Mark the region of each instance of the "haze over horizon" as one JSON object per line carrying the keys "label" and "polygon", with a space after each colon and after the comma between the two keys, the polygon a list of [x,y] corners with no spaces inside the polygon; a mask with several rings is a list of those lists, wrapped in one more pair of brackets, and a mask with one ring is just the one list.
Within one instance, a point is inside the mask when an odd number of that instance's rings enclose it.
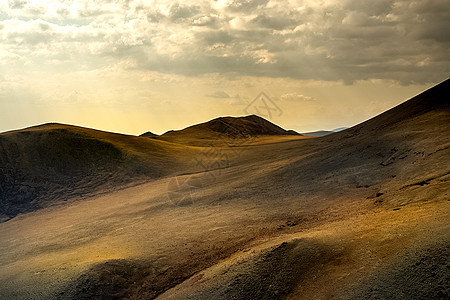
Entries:
{"label": "haze over horizon", "polygon": [[406,1],[399,0],[367,1],[287,1],[254,0],[250,1],[162,1],[13,1],[0,0],[0,132],[50,122],[59,122],[130,134],[139,134],[149,131],[160,134],[170,129],[179,129],[220,116],[240,116],[248,114],[245,107],[261,92],[265,92],[279,108],[279,113],[265,118],[285,128],[303,132],[352,126],[386,110],[446,79],[450,73],[449,45],[450,7],[446,0]]}
{"label": "haze over horizon", "polygon": [[84,0],[0,0],[0,299],[76,300],[80,299],[191,300],[217,299],[268,300],[324,299],[341,300],[382,299],[450,299],[450,33],[450,0]]}

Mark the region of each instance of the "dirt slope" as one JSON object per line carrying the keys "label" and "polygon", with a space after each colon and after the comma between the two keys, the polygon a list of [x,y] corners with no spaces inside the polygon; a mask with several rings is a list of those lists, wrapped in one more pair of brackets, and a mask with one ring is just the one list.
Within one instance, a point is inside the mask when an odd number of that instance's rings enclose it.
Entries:
{"label": "dirt slope", "polygon": [[232,143],[234,139],[250,138],[260,136],[299,136],[301,135],[292,130],[286,130],[256,115],[250,115],[243,117],[220,117],[207,122],[191,126],[181,130],[173,131],[175,130],[169,131],[160,136],[157,137],[158,139],[182,144],[193,145],[207,146],[212,143],[222,140]]}
{"label": "dirt slope", "polygon": [[[247,251],[196,274],[182,284],[161,295],[159,299],[250,299],[254,296],[263,299],[282,299],[289,293],[289,299],[445,299],[450,296],[450,261],[448,250],[450,243],[450,226],[447,220],[450,209],[450,139],[448,133],[450,129],[450,81],[446,81],[383,114],[345,131],[321,138],[291,142],[287,148],[279,147],[276,155],[290,162],[284,164],[276,163],[276,156],[263,155],[274,149],[269,145],[259,147],[260,165],[253,170],[253,177],[241,184],[247,187],[232,195],[239,199],[251,198],[251,192],[259,191],[258,204],[272,210],[271,216],[286,216],[286,222],[277,229],[287,232],[282,239],[253,249],[250,255]],[[321,225],[308,230],[308,225],[313,214]],[[278,258],[280,249],[292,249]],[[310,245],[297,242],[308,237]],[[263,165],[268,172],[256,172]],[[296,212],[289,216],[288,211]]]}
{"label": "dirt slope", "polygon": [[5,219],[21,213],[35,210],[71,198],[77,198],[107,189],[114,189],[144,180],[148,180],[165,176],[180,169],[186,156],[194,150],[187,147],[144,138],[110,133],[78,127],[59,124],[48,124],[20,130],[0,134],[0,215]]}
{"label": "dirt slope", "polygon": [[[319,138],[260,136],[238,145],[221,142],[215,147],[191,147],[192,151],[178,162],[193,158],[201,164],[186,164],[173,169],[161,159],[162,172],[172,171],[177,177],[163,177],[149,182],[76,201],[70,205],[51,207],[19,216],[0,225],[0,298],[13,299],[227,299],[376,299],[388,297],[396,299],[445,299],[449,297],[449,265],[450,225],[447,218],[450,208],[450,138],[449,80],[381,115],[350,129]],[[143,137],[136,138],[132,154],[147,157],[147,148],[165,142]],[[119,143],[111,135],[110,142],[123,152],[130,148],[129,138]],[[185,195],[185,202],[172,198],[173,193]],[[176,148],[185,146],[165,143]]]}

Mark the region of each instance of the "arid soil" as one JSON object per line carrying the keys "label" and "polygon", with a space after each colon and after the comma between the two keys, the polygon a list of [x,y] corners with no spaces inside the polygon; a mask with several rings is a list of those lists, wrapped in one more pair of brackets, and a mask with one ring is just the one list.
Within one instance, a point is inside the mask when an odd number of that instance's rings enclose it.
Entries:
{"label": "arid soil", "polygon": [[174,140],[152,135],[134,137],[57,124],[53,124],[0,134],[1,183],[0,264],[0,299],[407,299],[448,299],[450,295],[450,231],[448,219],[450,208],[450,82],[446,81],[416,97],[370,120],[344,131],[317,138],[286,134],[274,135],[264,131],[273,126],[259,120],[260,131],[240,120],[212,131],[210,124],[179,132]]}

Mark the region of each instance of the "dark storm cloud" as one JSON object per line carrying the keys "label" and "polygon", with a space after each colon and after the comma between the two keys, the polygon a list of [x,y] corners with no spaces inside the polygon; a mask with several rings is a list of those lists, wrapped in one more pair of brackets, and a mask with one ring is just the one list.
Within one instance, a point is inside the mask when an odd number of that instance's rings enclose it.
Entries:
{"label": "dark storm cloud", "polygon": [[[51,57],[56,57],[54,51],[70,52],[74,56],[88,54],[99,59],[132,59],[136,61],[136,67],[141,69],[194,76],[209,73],[231,73],[243,75],[322,80],[341,80],[348,83],[362,79],[383,79],[396,80],[404,84],[434,82],[445,79],[450,72],[450,7],[447,0],[382,0],[374,1],[362,0],[272,1],[262,0],[240,1],[165,1],[155,4],[136,3],[131,1],[110,1],[105,5],[95,2],[80,0],[82,5],[76,6],[60,3],[49,8],[49,15],[40,15],[39,19],[28,22],[10,19],[0,23],[3,47],[9,54],[26,44],[44,43]],[[53,17],[50,12],[60,10],[71,12],[65,23],[53,27],[49,25]],[[15,8],[6,13],[13,15],[21,8],[24,15],[35,6],[23,1],[10,1],[9,6]]]}
{"label": "dark storm cloud", "polygon": [[351,0],[342,2],[325,1],[320,5],[316,6],[300,1],[296,7],[302,9],[288,11],[277,7],[267,8],[267,1],[251,1],[235,3],[224,9],[222,14],[232,10],[235,14],[229,14],[220,29],[196,33],[194,43],[183,46],[185,53],[198,53],[198,55],[150,58],[152,62],[145,65],[159,71],[173,72],[188,75],[198,75],[211,72],[217,73],[235,72],[245,75],[277,77],[290,77],[298,79],[333,80],[341,80],[350,83],[356,80],[377,78],[397,80],[404,84],[438,81],[448,76],[450,69],[449,57],[445,58],[449,51],[448,47],[450,22],[449,14],[450,8],[441,0],[417,1],[362,1]]}
{"label": "dark storm cloud", "polygon": [[[238,37],[234,39],[241,45],[247,43],[247,49],[251,49],[253,45],[258,45],[258,49],[265,49],[273,55],[271,64],[258,64],[256,59],[243,60],[241,55],[236,55],[242,63],[248,62],[253,65],[243,65],[241,70],[248,75],[285,76],[303,79],[317,79],[342,80],[349,82],[360,79],[378,78],[399,80],[403,83],[423,82],[441,80],[447,76],[450,70],[449,58],[445,59],[444,53],[449,54],[448,42],[450,35],[446,28],[450,28],[450,7],[444,0],[431,0],[429,1],[346,1],[342,5],[338,2],[318,7],[307,7],[296,15],[292,14],[296,19],[280,18],[274,10],[261,10],[260,14],[252,20],[248,30],[243,35],[243,31],[230,30],[230,35]],[[285,32],[283,36],[276,36],[275,31],[293,27],[292,24],[308,24],[302,29]],[[284,20],[277,23],[272,22],[272,26],[268,26],[270,20]],[[268,31],[260,30],[271,27],[274,31]]]}
{"label": "dark storm cloud", "polygon": [[347,1],[343,1],[343,9],[349,11],[358,11],[367,13],[369,15],[374,16],[385,15],[389,13],[392,9],[395,1],[393,0],[387,0],[365,1],[361,1],[349,0]]}

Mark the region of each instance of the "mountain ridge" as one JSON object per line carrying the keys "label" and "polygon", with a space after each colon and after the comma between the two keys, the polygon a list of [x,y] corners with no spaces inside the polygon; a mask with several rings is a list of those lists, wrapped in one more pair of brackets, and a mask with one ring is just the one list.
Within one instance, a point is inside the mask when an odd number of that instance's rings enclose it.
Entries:
{"label": "mountain ridge", "polygon": [[[445,82],[432,90],[407,100],[405,104],[346,130],[320,138],[281,136],[248,138],[249,144],[233,145],[228,142],[241,139],[230,136],[216,146],[207,144],[226,137],[208,128],[204,147],[171,142],[144,137],[120,135],[92,130],[55,125],[39,130],[26,130],[0,135],[0,158],[1,174],[13,179],[9,189],[17,193],[5,201],[1,192],[1,207],[18,207],[20,216],[0,224],[0,299],[14,299],[19,294],[26,298],[57,299],[216,299],[265,297],[277,300],[282,294],[294,299],[368,299],[378,295],[411,295],[412,300],[448,294],[448,251],[450,243],[448,220],[450,177],[449,154],[450,110],[448,103],[449,83]],[[42,189],[40,197],[34,197],[30,187]],[[59,200],[61,205],[49,208],[53,200]],[[223,123],[218,122],[213,129],[223,130]]]}
{"label": "mountain ridge", "polygon": [[302,136],[293,130],[286,130],[279,126],[257,115],[247,115],[249,116],[236,117],[228,116],[215,118],[208,121],[193,125],[187,127],[179,130],[170,130],[161,135],[156,135],[150,132],[139,135],[151,138],[189,145],[199,146],[203,146],[210,140],[219,139],[237,139],[252,138],[260,136]]}
{"label": "mountain ridge", "polygon": [[[170,175],[186,165],[181,158],[183,153],[201,153],[200,148],[196,150],[188,147],[210,146],[212,141],[255,137],[263,135],[300,136],[295,132],[286,130],[256,115],[242,117],[221,117],[176,131],[171,131],[159,136],[149,133],[140,137],[57,123],[48,123],[17,130],[0,133],[0,162],[3,170],[0,176],[0,214],[7,216],[28,211],[46,206],[40,199],[58,199],[86,194],[88,190],[107,185],[123,185],[139,178],[146,179]],[[334,141],[358,136],[362,132],[375,134],[402,122],[425,114],[442,112],[446,117],[450,107],[449,98],[449,79],[385,112],[351,128],[323,137]],[[41,186],[39,182],[47,182]],[[399,148],[394,145],[392,149]]]}

